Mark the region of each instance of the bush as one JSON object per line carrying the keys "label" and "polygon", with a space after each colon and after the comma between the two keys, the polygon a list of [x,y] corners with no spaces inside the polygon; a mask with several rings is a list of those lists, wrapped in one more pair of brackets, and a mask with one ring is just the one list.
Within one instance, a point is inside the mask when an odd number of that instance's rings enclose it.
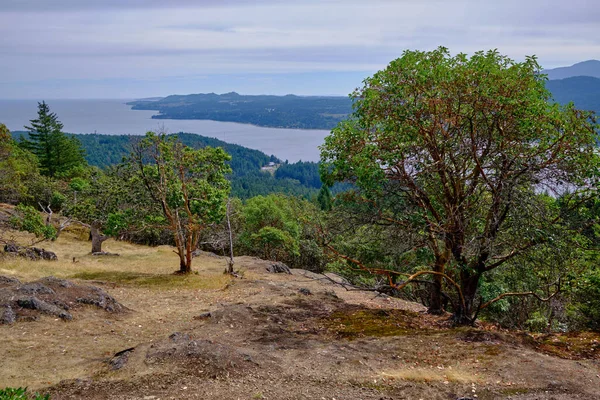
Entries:
{"label": "bush", "polygon": [[0,390],[0,400],[49,400],[50,398],[49,394],[41,395],[37,393],[33,394],[27,394],[27,388],[5,388]]}
{"label": "bush", "polygon": [[28,232],[33,234],[37,237],[48,239],[55,238],[56,236],[56,230],[53,226],[45,224],[43,219],[39,212],[31,206],[19,205],[15,208],[16,214],[10,218],[10,225],[15,229]]}
{"label": "bush", "polygon": [[600,330],[600,269],[587,271],[578,281],[578,285],[574,291],[574,301],[570,308],[572,316],[577,320],[578,324],[583,327],[595,330]]}

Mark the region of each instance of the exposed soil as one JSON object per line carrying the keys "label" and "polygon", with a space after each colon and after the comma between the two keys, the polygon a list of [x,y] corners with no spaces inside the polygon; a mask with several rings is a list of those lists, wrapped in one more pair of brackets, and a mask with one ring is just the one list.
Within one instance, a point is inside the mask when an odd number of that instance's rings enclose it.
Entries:
{"label": "exposed soil", "polygon": [[[267,273],[272,263],[249,257],[238,257],[235,264],[244,278],[233,278],[218,288],[177,287],[171,280],[166,287],[140,285],[140,280],[94,280],[94,285],[100,286],[131,311],[123,314],[113,314],[87,307],[74,313],[71,322],[45,315],[33,322],[18,322],[10,326],[0,326],[1,341],[0,386],[25,386],[51,394],[52,399],[443,399],[587,399],[600,399],[600,361],[594,334],[578,336],[578,352],[560,351],[572,347],[560,335],[536,337],[497,331],[485,326],[478,328],[451,328],[446,318],[426,315],[422,306],[369,292],[349,291],[317,275],[298,270],[288,274]],[[226,260],[201,254],[194,264],[207,275],[221,276]]]}

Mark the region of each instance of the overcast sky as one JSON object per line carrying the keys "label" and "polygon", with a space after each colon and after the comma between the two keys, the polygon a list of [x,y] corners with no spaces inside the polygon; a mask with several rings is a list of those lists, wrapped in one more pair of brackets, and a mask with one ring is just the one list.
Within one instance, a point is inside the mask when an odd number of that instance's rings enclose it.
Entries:
{"label": "overcast sky", "polygon": [[497,48],[500,52],[520,61],[527,55],[536,55],[545,68],[568,65],[600,56],[600,6],[596,0],[298,0],[24,0],[0,0],[0,98],[130,98],[192,93],[237,91],[243,94],[348,94],[367,76],[384,67],[406,49],[428,50],[443,45],[455,53]]}

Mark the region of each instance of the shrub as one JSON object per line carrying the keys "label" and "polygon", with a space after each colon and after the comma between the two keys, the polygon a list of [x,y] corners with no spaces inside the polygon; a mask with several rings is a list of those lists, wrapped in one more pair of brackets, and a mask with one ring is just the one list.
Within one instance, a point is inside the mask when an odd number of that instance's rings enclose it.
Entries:
{"label": "shrub", "polygon": [[27,388],[12,388],[8,388],[0,389],[0,400],[49,400],[50,398],[49,394],[44,395],[40,395],[39,393],[32,394],[28,394]]}

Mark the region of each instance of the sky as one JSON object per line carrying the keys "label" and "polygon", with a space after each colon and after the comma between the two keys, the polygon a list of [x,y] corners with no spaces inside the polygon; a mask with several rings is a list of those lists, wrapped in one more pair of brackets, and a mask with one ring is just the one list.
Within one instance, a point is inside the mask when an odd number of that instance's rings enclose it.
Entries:
{"label": "sky", "polygon": [[351,0],[0,0],[0,99],[73,98],[137,98],[180,94],[235,91],[242,94],[347,95],[365,79],[407,50],[429,50],[445,45],[453,53],[494,49],[516,60],[535,54],[543,67],[553,68],[600,57],[600,6],[593,0]]}

